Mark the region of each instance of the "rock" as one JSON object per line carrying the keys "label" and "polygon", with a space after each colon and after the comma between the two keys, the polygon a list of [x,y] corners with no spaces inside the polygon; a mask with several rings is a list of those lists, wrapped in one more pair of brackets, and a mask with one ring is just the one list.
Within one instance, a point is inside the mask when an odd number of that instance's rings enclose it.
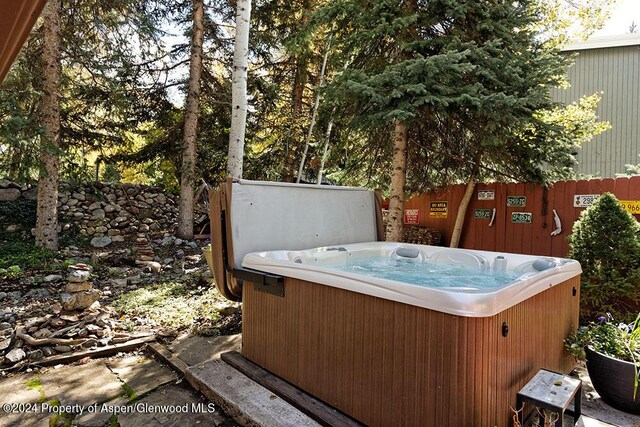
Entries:
{"label": "rock", "polygon": [[48,283],[53,282],[57,282],[62,280],[63,278],[63,276],[56,274],[51,274],[49,275],[48,275],[43,278],[43,282]]}
{"label": "rock", "polygon": [[105,210],[101,209],[97,209],[93,211],[92,210],[92,214],[93,218],[100,219],[104,219],[106,215],[106,214]]}
{"label": "rock", "polygon": [[161,193],[159,194],[158,194],[156,198],[156,202],[162,205],[164,205],[167,201],[166,197]]}
{"label": "rock", "polygon": [[99,226],[95,228],[95,232],[98,233],[106,233],[108,230],[108,228],[104,226]]}
{"label": "rock", "polygon": [[37,198],[37,188],[35,187],[33,188],[32,188],[22,192],[22,197],[28,200],[36,200]]}
{"label": "rock", "polygon": [[121,337],[116,337],[111,339],[111,343],[113,344],[117,344],[126,342],[130,340],[131,338],[128,336],[125,336]]}
{"label": "rock", "polygon": [[49,291],[47,289],[41,288],[37,288],[29,291],[24,295],[24,298],[30,298],[39,299],[44,298],[50,295]]}
{"label": "rock", "polygon": [[54,314],[58,314],[62,311],[62,307],[60,303],[56,302],[52,304],[50,308],[51,310]]}
{"label": "rock", "polygon": [[127,279],[114,279],[110,282],[116,287],[122,287],[126,286],[127,282]]}
{"label": "rock", "polygon": [[18,348],[13,348],[5,357],[7,361],[8,361],[12,364],[18,363],[26,357],[26,353],[22,349]]}
{"label": "rock", "polygon": [[187,245],[189,247],[192,249],[197,249],[198,246],[197,245],[195,242],[188,242]]}
{"label": "rock", "polygon": [[125,241],[125,237],[121,235],[115,235],[117,236],[113,236],[112,239],[113,242],[123,242]]}
{"label": "rock", "polygon": [[44,355],[45,356],[47,357],[53,355],[54,352],[52,348],[47,346],[43,347],[41,348],[43,349],[41,349]]}
{"label": "rock", "polygon": [[[85,263],[77,263],[70,266],[69,267],[70,270],[82,270],[91,272],[93,271],[93,267],[92,266]],[[77,250],[79,248],[73,247],[68,247],[71,249]]]}
{"label": "rock", "polygon": [[89,289],[91,290],[69,294],[71,293],[61,293],[60,297],[63,308],[68,311],[87,308],[99,299],[101,295],[100,291],[96,289]]}
{"label": "rock", "polygon": [[6,298],[9,295],[5,292],[0,292],[0,301]]}
{"label": "rock", "polygon": [[104,211],[107,213],[111,213],[117,211],[119,206],[110,204],[109,204],[104,207]]}
{"label": "rock", "polygon": [[183,244],[183,240],[179,238],[176,238],[174,243],[175,243],[176,246],[182,245]]}
{"label": "rock", "polygon": [[61,315],[60,318],[61,319],[67,322],[69,322],[74,323],[79,321],[79,317],[76,315]]}
{"label": "rock", "polygon": [[38,360],[43,358],[44,356],[44,354],[42,350],[38,349],[31,351],[27,354],[28,359],[33,360]]}
{"label": "rock", "polygon": [[112,239],[110,237],[106,236],[101,236],[103,237],[95,237],[91,240],[91,244],[93,247],[100,248],[106,247],[112,243]]}
{"label": "rock", "polygon": [[97,340],[95,339],[88,339],[88,340],[81,344],[83,348],[89,348],[98,346],[97,345]]}
{"label": "rock", "polygon": [[85,200],[85,196],[84,193],[82,193],[76,192],[72,194],[72,196],[73,198],[78,200],[83,201]]}
{"label": "rock", "polygon": [[5,231],[8,233],[13,233],[17,232],[21,229],[20,225],[16,224],[10,224],[10,225],[6,227]]}
{"label": "rock", "polygon": [[109,229],[107,233],[109,234],[107,235],[111,237],[121,235],[121,231],[118,229]]}
{"label": "rock", "polygon": [[156,274],[160,272],[162,267],[160,263],[152,261],[144,261],[137,264],[139,264],[143,267],[143,271],[149,273],[156,273]]}
{"label": "rock", "polygon": [[67,283],[65,286],[64,291],[70,293],[74,293],[84,291],[91,289],[92,289],[93,285],[91,282],[73,283],[72,281],[71,283]]}
{"label": "rock", "polygon": [[63,345],[59,345],[54,347],[54,350],[59,353],[67,353],[72,351],[72,347],[70,346]]}
{"label": "rock", "polygon": [[89,278],[91,273],[87,270],[79,270],[73,269],[69,274],[67,278],[68,281],[72,283],[82,283],[86,282]]}
{"label": "rock", "polygon": [[8,338],[0,340],[0,351],[3,351],[7,349],[11,344],[11,337],[8,337]]}
{"label": "rock", "polygon": [[16,200],[21,197],[21,192],[19,189],[11,188],[2,188],[4,189],[0,189],[0,201],[12,201]]}
{"label": "rock", "polygon": [[93,211],[101,208],[101,202],[95,202],[90,205],[89,205],[87,209],[90,211]]}
{"label": "rock", "polygon": [[6,322],[2,322],[1,324],[0,322],[0,330],[3,330],[12,329],[12,325],[10,323]]}

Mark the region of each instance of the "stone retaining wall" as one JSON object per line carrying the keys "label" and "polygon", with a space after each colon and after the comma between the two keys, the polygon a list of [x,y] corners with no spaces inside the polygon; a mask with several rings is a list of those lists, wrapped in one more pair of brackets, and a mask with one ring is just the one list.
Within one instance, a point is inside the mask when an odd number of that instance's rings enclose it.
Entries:
{"label": "stone retaining wall", "polygon": [[[73,185],[62,183],[59,190],[58,208],[62,217],[61,224],[63,232],[76,225],[81,235],[93,238],[92,243],[107,245],[113,241],[124,241],[127,236],[135,237],[136,233],[145,233],[153,238],[161,237],[165,231],[172,232],[177,220],[177,196],[167,194],[162,188],[143,185],[125,184],[95,183],[80,185]],[[35,200],[37,188],[29,185],[22,185],[5,180],[0,180],[0,202],[17,200],[21,198]]]}

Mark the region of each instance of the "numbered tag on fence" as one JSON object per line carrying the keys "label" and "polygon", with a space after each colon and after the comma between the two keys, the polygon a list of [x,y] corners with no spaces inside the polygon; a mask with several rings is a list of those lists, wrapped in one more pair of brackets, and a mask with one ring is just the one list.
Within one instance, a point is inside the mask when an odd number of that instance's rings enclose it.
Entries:
{"label": "numbered tag on fence", "polygon": [[532,213],[524,212],[515,212],[511,214],[511,219],[512,223],[527,224],[533,223],[532,222]]}
{"label": "numbered tag on fence", "polygon": [[635,201],[627,200],[620,200],[619,202],[625,210],[626,210],[632,214],[636,215],[640,215],[640,201],[636,200]]}

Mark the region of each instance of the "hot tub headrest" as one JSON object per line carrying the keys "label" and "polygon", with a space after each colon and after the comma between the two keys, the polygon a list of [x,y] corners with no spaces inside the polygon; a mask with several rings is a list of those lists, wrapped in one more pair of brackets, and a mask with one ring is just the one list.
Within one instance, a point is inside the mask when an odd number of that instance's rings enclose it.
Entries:
{"label": "hot tub headrest", "polygon": [[419,256],[420,252],[418,249],[410,247],[399,247],[394,251],[397,256],[407,258],[416,258]]}

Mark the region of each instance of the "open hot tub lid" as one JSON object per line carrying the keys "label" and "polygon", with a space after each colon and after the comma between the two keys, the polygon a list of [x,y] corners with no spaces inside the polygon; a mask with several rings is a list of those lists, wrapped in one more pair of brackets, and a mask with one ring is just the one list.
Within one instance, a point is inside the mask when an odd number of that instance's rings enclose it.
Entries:
{"label": "open hot tub lid", "polygon": [[242,259],[248,253],[260,251],[307,249],[322,246],[369,242],[383,239],[380,195],[372,190],[350,187],[325,186],[228,179],[220,188],[210,193],[211,213],[210,217],[214,274],[219,291],[228,299],[241,300]]}

